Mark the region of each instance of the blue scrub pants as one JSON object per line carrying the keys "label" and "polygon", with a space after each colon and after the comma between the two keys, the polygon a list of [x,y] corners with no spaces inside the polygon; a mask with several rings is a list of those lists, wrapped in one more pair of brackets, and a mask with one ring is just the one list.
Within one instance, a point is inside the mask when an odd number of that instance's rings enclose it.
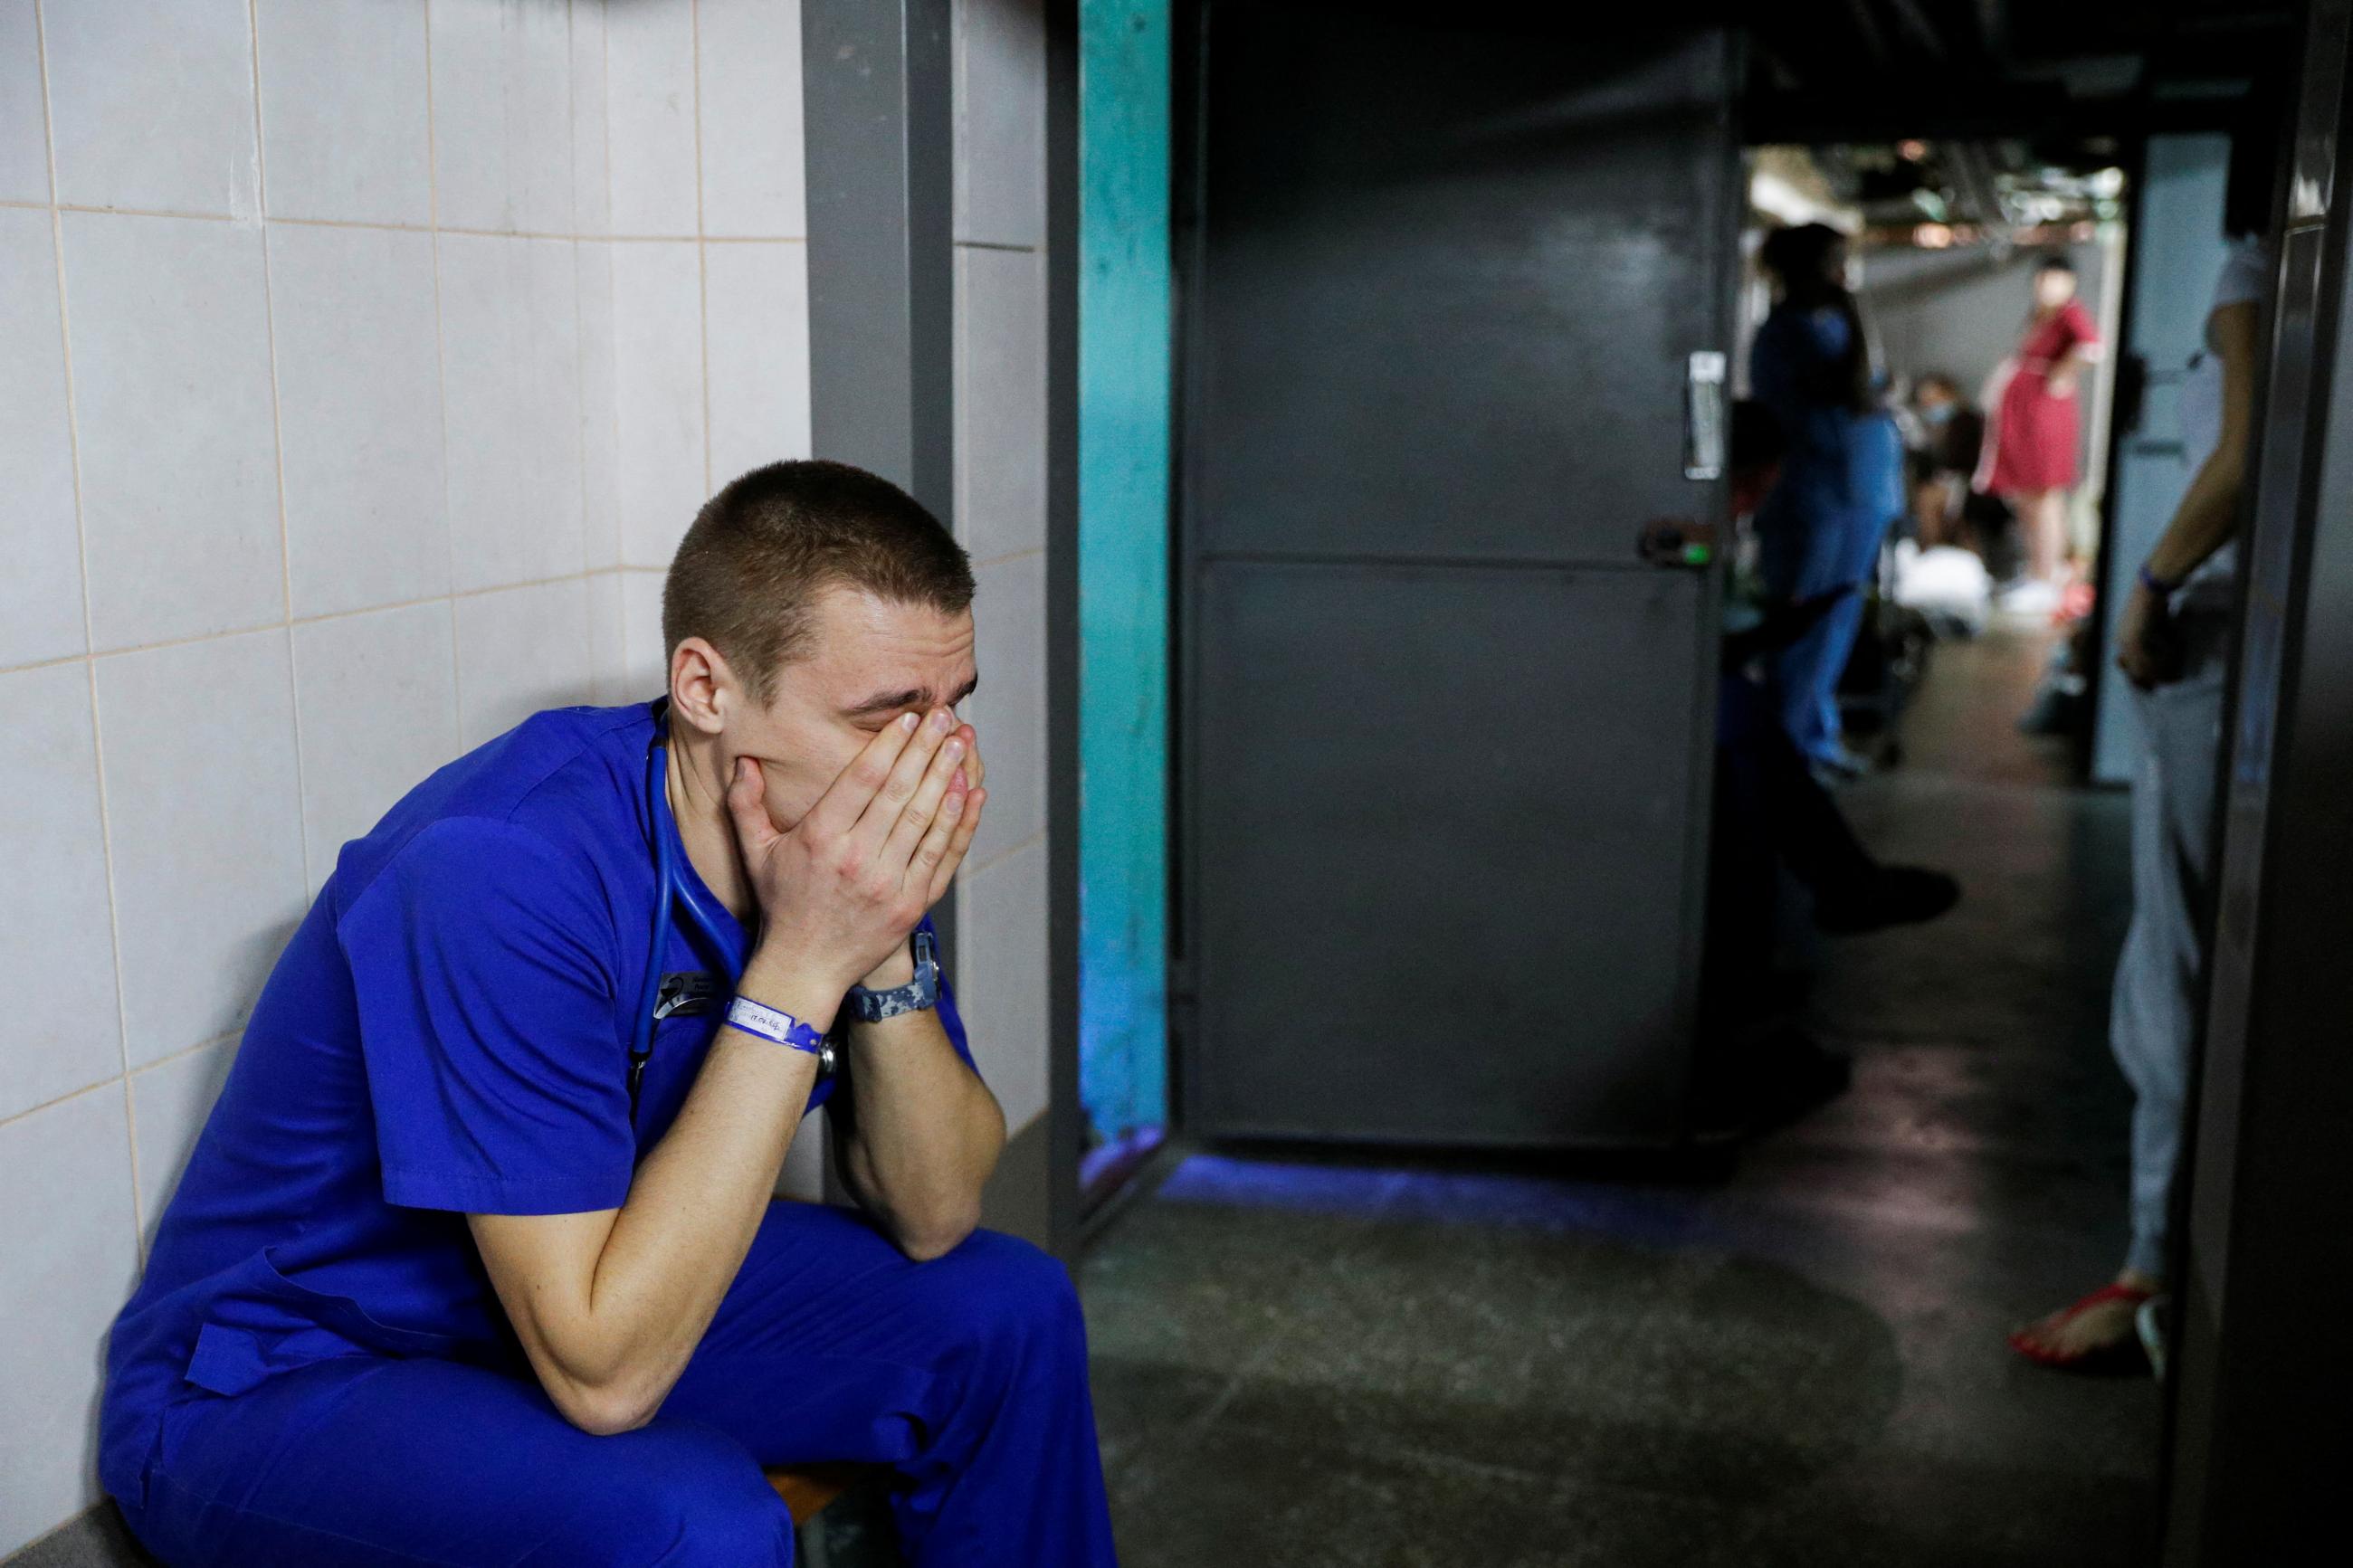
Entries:
{"label": "blue scrub pants", "polygon": [[230,1397],[197,1391],[168,1409],[133,1532],[173,1568],[391,1568],[428,1563],[455,1568],[783,1568],[794,1560],[792,1520],[761,1472],[764,1465],[871,1460],[899,1472],[892,1507],[911,1562],[973,1568],[1061,1568],[1114,1563],[1076,1296],[1061,1267],[1027,1243],[984,1230],[939,1260],[913,1264],[857,1215],[812,1205],[774,1204],[700,1348],[654,1421],[632,1433],[595,1437],[566,1423],[534,1381],[448,1362],[350,1356],[312,1363]]}
{"label": "blue scrub pants", "polygon": [[1838,686],[1859,638],[1865,605],[1860,588],[1850,590],[1802,636],[1770,657],[1767,662],[1784,729],[1794,744],[1810,761],[1836,763],[1843,759],[1842,724],[1837,697]]}

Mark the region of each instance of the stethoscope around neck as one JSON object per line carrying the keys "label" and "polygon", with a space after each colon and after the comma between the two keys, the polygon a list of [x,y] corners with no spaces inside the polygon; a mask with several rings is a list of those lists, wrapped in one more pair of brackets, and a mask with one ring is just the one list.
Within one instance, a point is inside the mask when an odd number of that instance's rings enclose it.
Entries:
{"label": "stethoscope around neck", "polygon": [[[651,704],[652,731],[647,749],[646,790],[655,883],[650,946],[638,996],[628,1056],[628,1079],[631,1126],[635,1127],[645,1069],[651,1057],[656,1026],[664,1013],[662,991],[665,963],[674,925],[673,908],[683,908],[691,931],[699,931],[709,946],[724,955],[731,945],[722,934],[725,927],[693,878],[681,879],[678,863],[679,837],[667,794],[667,728],[670,700],[666,695]],[[834,1072],[837,1054],[829,1041],[820,1055],[820,1080]]]}

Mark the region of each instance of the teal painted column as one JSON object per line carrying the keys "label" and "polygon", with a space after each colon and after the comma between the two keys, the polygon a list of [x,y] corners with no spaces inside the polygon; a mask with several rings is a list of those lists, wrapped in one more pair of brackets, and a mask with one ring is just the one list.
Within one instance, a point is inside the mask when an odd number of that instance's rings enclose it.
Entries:
{"label": "teal painted column", "polygon": [[1170,398],[1170,23],[1168,0],[1081,0],[1079,367],[1081,710],[1081,1094],[1096,1134],[1109,1141],[1166,1118],[1166,851],[1168,514]]}

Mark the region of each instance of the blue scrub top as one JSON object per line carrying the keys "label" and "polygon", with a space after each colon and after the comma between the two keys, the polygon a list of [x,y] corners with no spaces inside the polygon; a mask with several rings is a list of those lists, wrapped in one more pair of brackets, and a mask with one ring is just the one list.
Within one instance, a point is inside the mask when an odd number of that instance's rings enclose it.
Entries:
{"label": "blue scrub top", "polygon": [[1871,575],[1884,531],[1904,510],[1902,439],[1892,417],[1881,410],[1860,411],[1822,398],[1815,388],[1825,368],[1836,363],[1846,352],[1852,331],[1845,315],[1829,307],[1803,310],[1783,303],[1772,310],[1754,338],[1749,368],[1754,395],[1775,415],[1788,442],[1774,487],[1759,506],[1756,521],[1761,575],[1776,596],[1802,600],[1858,584]]}
{"label": "blue scrub top", "polygon": [[[233,1395],[277,1373],[337,1354],[430,1355],[529,1373],[470,1237],[467,1213],[554,1214],[616,1208],[627,1199],[636,1162],[659,1140],[690,1090],[746,954],[747,935],[701,883],[670,826],[678,873],[721,918],[716,942],[677,915],[664,970],[715,973],[717,1004],[659,1023],[632,1131],[626,1063],[651,934],[654,887],[646,778],[651,706],[547,711],[436,772],[344,851],[260,994],[232,1069],[157,1231],[142,1283],[112,1329],[100,1438],[100,1475],[111,1493],[136,1505],[162,1408],[191,1384]],[[944,983],[938,1011],[953,1047],[970,1065],[965,1030]]]}

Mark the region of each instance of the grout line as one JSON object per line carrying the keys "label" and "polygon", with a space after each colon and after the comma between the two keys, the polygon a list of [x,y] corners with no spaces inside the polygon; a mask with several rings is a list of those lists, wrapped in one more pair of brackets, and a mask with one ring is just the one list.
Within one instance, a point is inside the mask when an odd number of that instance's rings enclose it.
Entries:
{"label": "grout line", "polygon": [[[55,141],[46,44],[44,0],[34,0],[33,12],[36,29],[37,66],[41,84],[45,171],[48,195],[47,206],[54,212],[58,203]],[[37,204],[9,202],[8,205],[34,206]]]}
{"label": "grout line", "polygon": [[0,1118],[0,1128],[4,1128],[77,1099],[113,1087],[122,1087],[128,1094],[128,1078],[124,1073],[116,1073]]}
{"label": "grout line", "polygon": [[611,126],[613,109],[610,87],[610,8],[605,0],[594,0],[602,14],[600,24],[600,64],[602,74],[599,85],[602,97],[600,121],[603,128],[604,152],[602,165],[605,192],[606,229],[613,228],[612,149]]}
{"label": "grout line", "polygon": [[[547,576],[427,595],[412,598],[278,619],[165,639],[61,655],[0,668],[0,676],[17,675],[71,664],[98,662],[270,631],[300,627],[574,582],[607,575],[666,576],[668,566],[622,562]],[[1041,547],[974,562],[976,569],[1018,562],[1047,553]],[[83,591],[87,601],[87,566]]]}
{"label": "grout line", "polygon": [[691,126],[695,153],[696,237],[701,240],[707,226],[704,212],[701,90],[702,59],[700,43],[700,0],[689,0],[690,20],[690,47],[691,65]]}
{"label": "grout line", "polygon": [[[271,214],[265,220],[270,224],[417,234],[435,233],[474,237],[546,239],[626,244],[684,243],[698,240],[715,245],[806,244],[806,235],[727,235],[578,233],[414,224],[410,223],[311,217]],[[65,212],[251,225],[255,221],[232,214],[0,199],[0,209]],[[1020,249],[1038,248],[973,245],[974,248]]]}
{"label": "grout line", "polygon": [[119,1048],[125,1108],[129,1165],[133,1191],[134,1240],[144,1258],[144,1220],[139,1201],[139,1166],[134,1108],[132,1104],[129,1079],[127,999],[120,922],[121,900],[118,888],[103,732],[93,659],[87,668],[98,807],[101,825],[101,845],[113,951]]}
{"label": "grout line", "polygon": [[707,250],[698,243],[697,247],[699,308],[699,342],[701,366],[702,414],[704,480],[703,494],[707,498],[714,492],[712,474],[712,430],[709,344],[711,334]]}
{"label": "grout line", "polygon": [[93,650],[87,656],[93,664],[104,659],[185,647],[211,641],[254,635],[288,627],[291,623],[283,615],[276,619],[151,642]]}
{"label": "grout line", "polygon": [[692,128],[694,144],[698,281],[700,311],[699,334],[702,405],[704,492],[706,498],[713,491],[712,432],[710,363],[711,321],[708,291],[707,251],[701,242],[707,226],[704,212],[701,89],[700,0],[690,0],[691,52],[692,70]]}
{"label": "grout line", "polygon": [[[579,480],[582,525],[582,563],[584,571],[593,571],[594,552],[589,542],[590,449],[588,437],[588,397],[586,316],[582,296],[583,247],[580,241],[575,240],[572,258],[575,329],[575,425],[580,445]],[[567,121],[571,201],[576,228],[580,211],[580,151],[577,135],[578,98],[575,32],[579,0],[566,0],[566,37]],[[592,647],[592,666],[596,657]]]}
{"label": "grout line", "polygon": [[125,216],[250,225],[251,221],[234,214],[142,208],[100,205],[57,202],[47,204],[7,202],[0,205],[17,206],[49,205],[58,211],[109,216]]}
{"label": "grout line", "polygon": [[263,214],[261,241],[265,298],[265,346],[270,366],[274,469],[280,521],[282,605],[288,631],[284,643],[297,790],[298,846],[305,890],[311,886],[303,755],[297,658],[290,630],[293,613],[290,571],[290,529],[287,510],[280,369],[275,344],[275,298],[266,214],[269,209],[259,82],[258,0],[248,0],[255,107],[257,202]]}
{"label": "grout line", "polygon": [[[614,562],[626,560],[628,534],[619,482],[620,438],[617,299],[612,274],[613,253],[607,252],[603,258],[606,273],[606,329],[608,335],[613,374],[612,403],[606,432],[611,451],[612,526],[610,543]],[[606,0],[596,0],[602,14],[600,38],[603,100],[600,117],[604,139],[603,171],[607,230],[613,228],[614,194],[611,126],[614,116],[610,82],[610,6]],[[626,668],[627,647],[625,611],[622,626],[617,628],[622,667]]]}
{"label": "grout line", "polygon": [[[594,551],[589,537],[591,452],[588,429],[589,393],[587,364],[589,351],[582,283],[585,245],[576,239],[572,245],[572,289],[575,305],[575,426],[580,447],[579,477],[582,529],[581,548],[584,584],[594,573]],[[576,230],[581,214],[580,149],[578,135],[579,89],[576,48],[577,13],[582,0],[566,0],[567,145],[571,205]],[[606,695],[600,649],[602,639],[596,636],[596,594],[584,590],[583,596],[588,682],[591,698],[601,702]],[[607,178],[607,210],[609,218],[609,182]]]}
{"label": "grout line", "polygon": [[[425,95],[427,115],[427,139],[428,189],[428,231],[438,232],[440,227],[438,197],[438,149],[436,141],[431,29],[432,0],[426,0],[423,8],[423,35],[425,74]],[[297,219],[286,219],[281,221],[305,221]]]}
{"label": "grout line", "polygon": [[[62,216],[51,211],[50,225],[59,319],[61,368],[64,375],[70,469],[72,479],[85,645],[80,657],[86,658],[95,640],[90,603],[90,578],[86,524],[83,516],[83,487],[79,463],[78,414],[69,321],[65,260],[62,245]],[[45,47],[42,65],[45,130],[48,113]],[[41,12],[36,4],[37,38],[39,35]],[[54,150],[50,156],[54,184]]]}
{"label": "grout line", "polygon": [[[613,271],[614,254],[608,250],[599,257],[604,277],[604,330],[607,342],[613,381],[609,390],[613,401],[603,412],[606,417],[600,421],[610,461],[611,510],[609,545],[612,562],[620,562],[627,553],[628,530],[619,482],[620,442],[617,300]],[[610,8],[605,0],[592,0],[600,10],[600,123],[603,144],[601,165],[607,231],[613,228],[612,135],[613,105],[610,85]],[[616,627],[622,664],[626,665],[626,627]]]}
{"label": "grout line", "polygon": [[[6,677],[56,668],[66,665],[90,662],[91,655],[85,651],[52,657],[0,668],[0,677]],[[85,637],[87,641],[87,589],[85,585],[84,592]]]}
{"label": "grout line", "polygon": [[437,386],[444,473],[443,514],[446,582],[451,593],[438,596],[449,603],[451,721],[462,752],[465,735],[455,596],[457,575],[455,538],[456,530],[450,496],[450,468],[446,354],[439,244],[440,233],[438,184],[438,112],[432,83],[431,0],[426,6],[425,34],[427,67],[428,211],[431,221]]}
{"label": "grout line", "polygon": [[958,868],[958,880],[969,874],[976,874],[1006,863],[1018,855],[1045,842],[1050,829],[1042,827],[1028,837],[997,852],[986,860],[977,862],[968,861]]}
{"label": "grout line", "polygon": [[301,616],[284,616],[268,621],[166,639],[54,657],[0,668],[0,675],[10,675],[88,660],[93,663],[112,658],[409,608],[579,581],[606,573],[627,571],[659,574],[667,568],[638,565],[613,565],[426,595],[405,600]]}
{"label": "grout line", "polygon": [[208,1049],[239,1039],[241,1029],[211,1037],[164,1055],[154,1060],[106,1077],[1,1117],[0,1127],[5,1127],[76,1099],[121,1084],[128,1096],[132,1079]]}
{"label": "grout line", "polygon": [[[245,1031],[245,1023],[237,1028],[221,1033],[172,1051],[131,1069],[127,1076],[134,1079],[218,1046],[238,1041]],[[248,1012],[246,1022],[249,1023],[251,1016]]]}
{"label": "grout line", "polygon": [[451,591],[446,597],[449,605],[451,711],[461,752],[465,749],[466,732],[463,706],[462,650],[456,611],[458,571],[456,558],[457,520],[451,488],[452,479],[446,353],[446,330],[444,321],[438,234],[435,239],[435,327],[444,479],[443,508],[446,564]]}
{"label": "grout line", "polygon": [[[131,1178],[134,1250],[144,1259],[144,1225],[140,1211],[135,1113],[129,1083],[128,1019],[120,910],[95,666],[86,651],[95,642],[90,595],[91,578],[79,451],[78,402],[76,397],[62,236],[62,214],[53,209],[50,217],[57,280],[60,339],[85,638],[84,666],[96,804],[100,820],[102,874],[106,895],[121,1089],[124,1097],[127,1169]],[[47,57],[44,6],[36,0],[35,18],[42,90],[44,129],[52,199],[57,188],[54,119]]]}
{"label": "grout line", "polygon": [[[86,658],[95,641],[90,602],[90,578],[86,524],[83,515],[83,486],[79,462],[78,413],[68,310],[66,268],[62,244],[62,215],[53,207],[49,212],[59,319],[61,365],[65,380],[66,405],[82,604],[85,646],[80,656]],[[45,142],[47,147],[48,176],[53,193],[56,182],[54,136],[52,131],[42,3],[36,0],[35,16],[42,86]]]}

